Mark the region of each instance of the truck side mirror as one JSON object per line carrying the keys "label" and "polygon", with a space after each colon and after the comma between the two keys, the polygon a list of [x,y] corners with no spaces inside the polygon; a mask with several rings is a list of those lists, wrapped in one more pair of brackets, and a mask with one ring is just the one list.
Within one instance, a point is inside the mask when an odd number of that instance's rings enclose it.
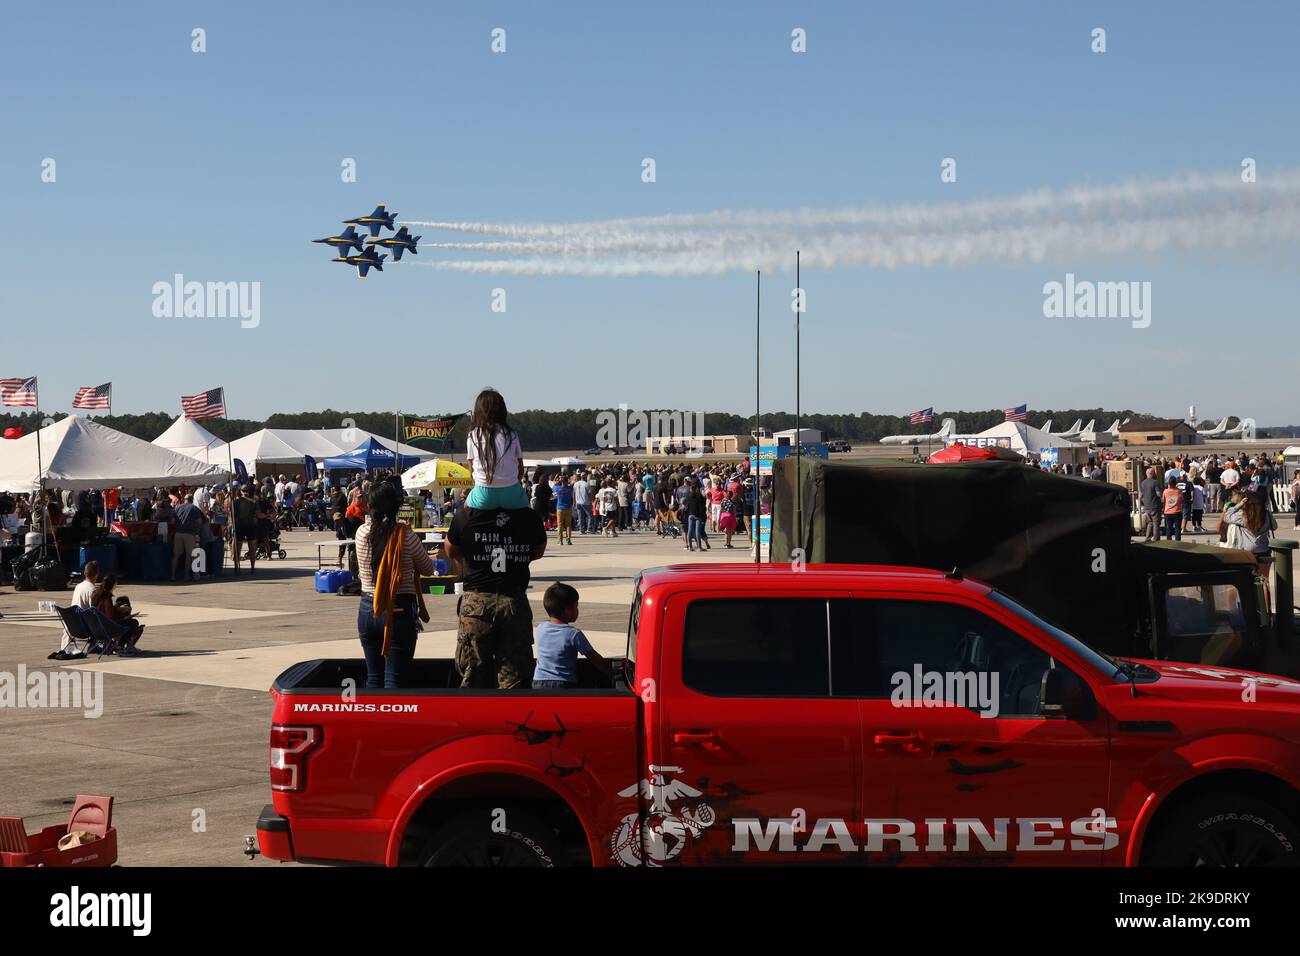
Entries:
{"label": "truck side mirror", "polygon": [[1039,708],[1041,716],[1048,717],[1070,719],[1080,719],[1088,716],[1088,696],[1081,680],[1069,670],[1053,666],[1044,671],[1040,687]]}

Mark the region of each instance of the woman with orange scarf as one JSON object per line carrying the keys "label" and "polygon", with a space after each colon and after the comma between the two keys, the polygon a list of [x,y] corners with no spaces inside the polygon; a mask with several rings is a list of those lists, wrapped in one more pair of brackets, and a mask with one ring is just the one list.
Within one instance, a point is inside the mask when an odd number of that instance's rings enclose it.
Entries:
{"label": "woman with orange scarf", "polygon": [[414,652],[418,633],[417,618],[428,619],[418,595],[418,577],[433,574],[433,564],[420,538],[404,523],[397,522],[396,518],[402,499],[397,487],[388,481],[378,481],[370,495],[368,520],[356,533],[356,549],[361,589],[358,617],[358,630],[366,662],[366,688],[395,688],[403,686]]}

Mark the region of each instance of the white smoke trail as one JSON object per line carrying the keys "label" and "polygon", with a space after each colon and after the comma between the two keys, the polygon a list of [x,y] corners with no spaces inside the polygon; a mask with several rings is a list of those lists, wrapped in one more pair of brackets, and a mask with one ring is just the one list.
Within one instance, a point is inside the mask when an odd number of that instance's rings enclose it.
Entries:
{"label": "white smoke trail", "polygon": [[882,226],[946,224],[955,220],[994,221],[1021,216],[1060,217],[1075,215],[1112,215],[1124,210],[1150,209],[1158,205],[1216,197],[1239,201],[1250,191],[1260,199],[1275,195],[1294,195],[1300,192],[1300,168],[1277,172],[1256,183],[1244,184],[1237,174],[1184,173],[1160,180],[1134,179],[1106,186],[1077,186],[1058,190],[1040,189],[1008,197],[952,203],[879,205],[830,209],[802,208],[790,210],[729,210],[553,224],[525,224],[402,220],[402,224],[514,238],[540,238],[661,229],[689,229],[735,227],[878,225]]}
{"label": "white smoke trail", "polygon": [[876,268],[954,266],[982,262],[1033,262],[1050,258],[1195,248],[1234,248],[1253,243],[1287,241],[1300,237],[1300,170],[1286,170],[1255,184],[1243,184],[1236,175],[1184,175],[1162,180],[1060,190],[1040,190],[1006,198],[942,204],[740,212],[727,211],[549,225],[420,222],[411,224],[508,237],[510,241],[425,243],[421,248],[527,257],[510,259],[449,260],[411,263],[445,271],[555,275],[704,275],[736,270],[787,269],[793,247],[802,249],[804,263],[812,268],[863,264]]}

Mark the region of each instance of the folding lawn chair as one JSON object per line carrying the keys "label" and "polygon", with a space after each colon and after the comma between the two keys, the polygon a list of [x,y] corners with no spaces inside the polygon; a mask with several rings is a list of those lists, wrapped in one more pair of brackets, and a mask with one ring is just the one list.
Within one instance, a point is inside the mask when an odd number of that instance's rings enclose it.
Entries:
{"label": "folding lawn chair", "polygon": [[59,652],[66,655],[79,654],[85,656],[93,637],[78,608],[74,606],[63,607],[55,605],[55,609],[63,627]]}
{"label": "folding lawn chair", "polygon": [[67,656],[76,655],[85,656],[91,652],[98,651],[99,657],[114,653],[115,641],[106,634],[99,619],[94,613],[84,612],[78,607],[55,607],[63,626],[63,642],[60,651]]}

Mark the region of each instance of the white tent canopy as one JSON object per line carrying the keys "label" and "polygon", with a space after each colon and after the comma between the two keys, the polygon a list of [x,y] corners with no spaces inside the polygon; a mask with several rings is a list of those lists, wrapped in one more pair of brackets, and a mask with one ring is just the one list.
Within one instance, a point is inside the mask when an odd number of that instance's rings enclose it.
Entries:
{"label": "white tent canopy", "polygon": [[[227,480],[227,470],[136,438],[79,416],[69,416],[34,433],[0,444],[0,489],[15,492],[29,492],[38,487],[42,476],[48,485],[63,489],[79,490],[111,487],[144,488],[158,485],[209,484]],[[38,469],[37,441],[40,435],[40,465]]]}
{"label": "white tent canopy", "polygon": [[977,434],[971,435],[951,435],[944,441],[948,446],[959,442],[970,447],[1004,447],[1027,457],[1037,457],[1043,448],[1086,449],[1086,444],[1071,441],[1041,430],[1022,422],[1003,422]]}
{"label": "white tent canopy", "polygon": [[324,459],[346,455],[371,437],[390,450],[396,448],[401,455],[415,457],[422,460],[434,457],[432,452],[396,442],[359,428],[345,429],[279,429],[265,428],[231,442],[229,448],[223,444],[209,452],[213,461],[227,461],[229,457],[241,460],[251,473],[258,465],[273,465],[302,466],[304,457],[309,455],[319,463]]}
{"label": "white tent canopy", "polygon": [[225,464],[225,460],[214,458],[213,449],[224,448],[224,443],[195,420],[181,416],[176,419],[168,429],[153,441],[154,445],[174,451],[206,463]]}

